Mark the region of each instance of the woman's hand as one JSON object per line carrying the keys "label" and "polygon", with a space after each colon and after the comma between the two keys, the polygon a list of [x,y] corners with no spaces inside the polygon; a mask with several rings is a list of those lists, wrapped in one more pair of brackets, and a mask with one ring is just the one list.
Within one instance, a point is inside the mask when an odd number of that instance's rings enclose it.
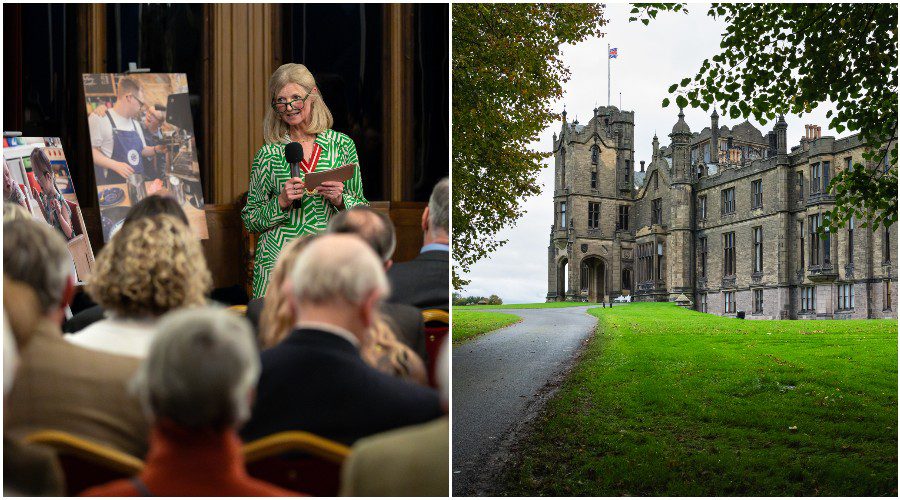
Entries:
{"label": "woman's hand", "polygon": [[326,181],[316,187],[316,191],[337,208],[343,207],[343,193],[344,187],[343,183],[335,181]]}
{"label": "woman's hand", "polygon": [[292,201],[301,199],[304,193],[305,185],[304,181],[298,177],[294,177],[289,179],[283,186],[278,198],[278,203],[282,210],[286,209],[294,202]]}

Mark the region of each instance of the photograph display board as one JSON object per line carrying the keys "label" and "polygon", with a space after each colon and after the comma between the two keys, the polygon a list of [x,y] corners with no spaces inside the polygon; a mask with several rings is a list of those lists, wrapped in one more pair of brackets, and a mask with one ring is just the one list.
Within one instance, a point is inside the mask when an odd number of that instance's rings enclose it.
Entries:
{"label": "photograph display board", "polygon": [[195,234],[202,239],[208,238],[197,151],[189,100],[186,74],[83,74],[92,153],[104,241],[108,240],[121,225],[130,207],[145,197],[154,194],[174,197],[185,212]]}
{"label": "photograph display board", "polygon": [[74,188],[68,165],[59,138],[18,138],[4,138],[3,147],[4,171],[4,202],[12,202],[26,209],[34,219],[47,223],[59,231],[64,237],[73,260],[74,273],[78,282],[87,282],[93,266],[94,257]]}

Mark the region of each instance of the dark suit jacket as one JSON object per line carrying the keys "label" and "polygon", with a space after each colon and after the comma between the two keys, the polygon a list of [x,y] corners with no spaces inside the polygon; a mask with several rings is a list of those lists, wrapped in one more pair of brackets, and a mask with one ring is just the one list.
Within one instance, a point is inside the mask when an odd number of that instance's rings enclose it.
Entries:
{"label": "dark suit jacket", "polygon": [[396,335],[398,340],[403,343],[419,355],[423,362],[427,362],[427,355],[423,321],[421,310],[415,307],[403,304],[387,303],[381,303],[381,312],[386,320],[391,326]]}
{"label": "dark suit jacket", "polygon": [[104,318],[104,311],[100,305],[94,305],[83,310],[77,313],[67,320],[63,325],[63,333],[75,333],[80,331],[90,325]]}
{"label": "dark suit jacket", "polygon": [[408,262],[396,263],[388,270],[388,276],[392,289],[388,302],[407,304],[422,309],[436,308],[445,310],[449,310],[449,252],[438,250],[421,253],[414,259]]}
{"label": "dark suit jacket", "polygon": [[260,320],[264,305],[264,297],[259,297],[250,300],[247,304],[246,317],[251,324],[254,330],[258,335],[260,324]]}
{"label": "dark suit jacket", "polygon": [[278,345],[261,353],[262,369],[251,419],[241,431],[241,436],[247,442],[279,432],[291,430],[307,431],[326,438],[350,445],[360,438],[399,427],[426,422],[442,415],[438,395],[434,390],[385,374],[364,363],[357,350],[350,342],[331,333],[310,329],[300,329],[294,331]]}

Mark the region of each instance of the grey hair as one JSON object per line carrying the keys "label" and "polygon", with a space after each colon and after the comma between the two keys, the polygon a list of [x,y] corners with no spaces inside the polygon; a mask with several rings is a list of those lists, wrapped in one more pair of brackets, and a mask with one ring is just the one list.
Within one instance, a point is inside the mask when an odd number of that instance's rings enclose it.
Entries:
{"label": "grey hair", "polygon": [[390,289],[382,263],[371,248],[359,236],[340,234],[327,234],[312,241],[296,260],[291,275],[293,294],[298,301],[317,303],[331,303],[342,300],[352,304],[360,304],[371,291],[378,291],[382,297],[387,296]]}
{"label": "grey hair", "polygon": [[43,312],[48,313],[60,306],[67,281],[71,275],[72,260],[64,239],[59,232],[45,223],[29,219],[23,220],[5,221],[3,225],[3,273],[12,279],[22,282],[32,288],[36,294]]}
{"label": "grey hair", "polygon": [[255,388],[260,372],[260,362],[249,323],[243,318],[222,309],[205,307],[177,310],[164,315],[159,322],[148,354],[131,383],[132,390],[139,398],[150,419],[168,418],[183,426],[196,429],[238,427],[249,419],[251,410],[250,393]]}
{"label": "grey hair", "polygon": [[342,211],[335,215],[329,223],[328,232],[338,234],[355,234],[364,240],[381,258],[384,263],[391,259],[396,248],[396,233],[393,223],[388,216],[366,205],[360,205],[348,210]]}
{"label": "grey hair", "polygon": [[443,231],[449,235],[450,231],[449,210],[449,179],[445,177],[434,186],[429,202],[429,223],[432,228],[437,228]]}

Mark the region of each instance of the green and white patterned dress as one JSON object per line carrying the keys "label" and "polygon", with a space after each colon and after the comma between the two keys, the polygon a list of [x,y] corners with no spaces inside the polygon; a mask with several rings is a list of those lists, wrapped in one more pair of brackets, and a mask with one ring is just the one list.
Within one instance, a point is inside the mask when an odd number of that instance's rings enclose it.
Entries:
{"label": "green and white patterned dress", "polygon": [[[261,233],[257,243],[253,271],[253,297],[260,297],[266,293],[270,274],[274,268],[281,249],[290,241],[302,235],[324,232],[330,219],[338,210],[321,195],[305,195],[302,199],[301,208],[282,211],[278,203],[277,198],[283,185],[290,177],[290,167],[284,159],[284,143],[268,144],[261,147],[253,160],[247,204],[240,215],[249,232]],[[344,134],[329,129],[317,135],[315,142],[322,149],[314,171],[318,172],[336,168],[349,163],[358,163],[356,148],[352,140]],[[353,176],[344,183],[343,200],[345,209],[368,203],[363,194],[359,166]],[[305,179],[305,175],[301,170],[300,177]]]}

